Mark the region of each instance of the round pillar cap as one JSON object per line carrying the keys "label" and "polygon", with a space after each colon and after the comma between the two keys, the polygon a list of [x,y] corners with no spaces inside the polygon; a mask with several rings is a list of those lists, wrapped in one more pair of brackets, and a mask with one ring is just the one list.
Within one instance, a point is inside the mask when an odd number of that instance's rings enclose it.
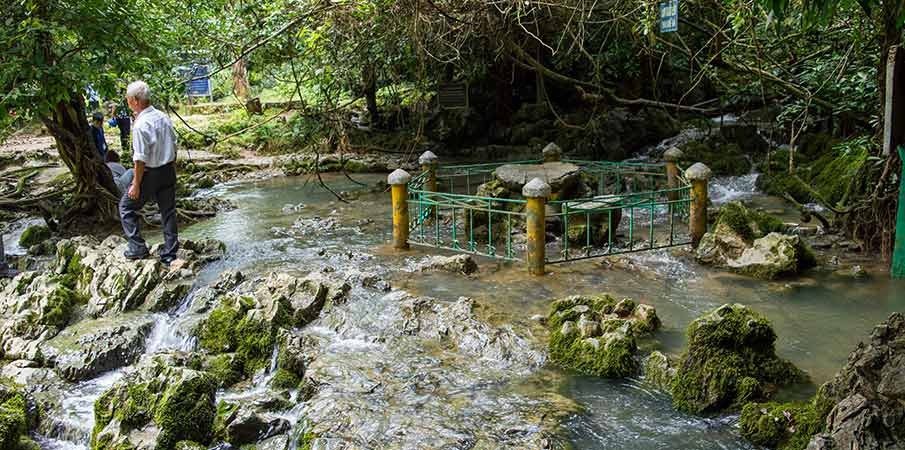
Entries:
{"label": "round pillar cap", "polygon": [[699,162],[694,164],[685,171],[685,177],[690,180],[708,180],[711,178],[712,172],[707,166]]}
{"label": "round pillar cap", "polygon": [[419,163],[422,165],[434,165],[438,163],[439,158],[432,152],[428,150],[423,153],[419,158]]}
{"label": "round pillar cap", "polygon": [[563,151],[555,142],[549,142],[542,150],[542,154],[544,161],[549,162],[557,161],[561,160]]}
{"label": "round pillar cap", "polygon": [[523,196],[527,198],[538,198],[542,197],[545,198],[549,197],[552,191],[551,186],[540,178],[535,178],[525,184],[522,190]]}
{"label": "round pillar cap", "polygon": [[400,185],[407,184],[412,178],[409,173],[402,169],[397,169],[389,174],[387,178],[387,183],[390,185]]}
{"label": "round pillar cap", "polygon": [[682,158],[684,155],[682,151],[676,147],[671,147],[663,153],[663,159],[668,162],[675,162]]}

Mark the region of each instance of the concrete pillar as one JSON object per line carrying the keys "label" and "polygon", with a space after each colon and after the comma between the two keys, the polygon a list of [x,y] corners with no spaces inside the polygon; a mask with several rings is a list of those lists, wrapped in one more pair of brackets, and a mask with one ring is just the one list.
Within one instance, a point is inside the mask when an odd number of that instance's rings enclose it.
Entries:
{"label": "concrete pillar", "polygon": [[412,178],[410,174],[401,169],[397,169],[389,175],[387,181],[391,188],[393,231],[393,248],[399,250],[408,250],[409,224],[408,193],[407,184]]}
{"label": "concrete pillar", "polygon": [[424,187],[424,191],[437,192],[437,169],[439,160],[437,156],[430,151],[425,151],[419,158],[419,163],[421,166],[423,172],[427,174]]}
{"label": "concrete pillar", "polygon": [[562,157],[562,150],[555,142],[551,142],[544,147],[542,151],[543,159],[543,163],[552,162],[557,162],[561,161]]}
{"label": "concrete pillar", "polygon": [[[663,157],[666,164],[667,186],[670,189],[674,189],[679,187],[679,171],[677,161],[684,156],[681,150],[675,147],[671,147],[664,152]],[[679,191],[669,191],[667,195],[668,200],[674,201],[679,199]]]}
{"label": "concrete pillar", "polygon": [[527,200],[527,243],[528,249],[526,256],[529,274],[541,276],[545,273],[545,203],[551,192],[551,186],[539,178],[534,178],[523,187],[522,194]]}
{"label": "concrete pillar", "polygon": [[701,163],[696,163],[685,171],[685,176],[691,183],[691,203],[689,221],[689,228],[693,247],[696,249],[707,229],[708,185],[708,181],[712,174],[711,170],[705,165]]}

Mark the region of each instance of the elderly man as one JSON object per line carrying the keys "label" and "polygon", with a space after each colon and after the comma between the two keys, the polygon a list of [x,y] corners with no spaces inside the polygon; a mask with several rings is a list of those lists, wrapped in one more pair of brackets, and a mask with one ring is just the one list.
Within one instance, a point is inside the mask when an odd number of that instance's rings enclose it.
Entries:
{"label": "elderly man", "polygon": [[128,241],[125,257],[131,259],[141,259],[149,256],[149,250],[140,233],[140,222],[139,211],[147,200],[154,199],[159,206],[164,233],[164,242],[159,254],[160,260],[167,265],[175,259],[178,248],[175,202],[176,178],[174,163],[176,156],[176,134],[169,117],[150,105],[150,90],[147,84],[141,81],[135,81],[127,87],[126,98],[128,106],[135,114],[135,119],[132,129],[132,145],[134,166],[134,175],[130,186],[120,201],[119,207],[123,229]]}

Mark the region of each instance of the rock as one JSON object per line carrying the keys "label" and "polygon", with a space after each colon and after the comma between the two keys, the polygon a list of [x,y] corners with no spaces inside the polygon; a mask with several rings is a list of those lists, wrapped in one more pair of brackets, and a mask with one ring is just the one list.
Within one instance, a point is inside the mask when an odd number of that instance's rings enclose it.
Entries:
{"label": "rock", "polygon": [[95,403],[95,427],[92,437],[93,448],[100,449],[129,447],[165,449],[173,449],[179,441],[192,441],[206,445],[212,438],[214,421],[217,411],[215,401],[217,382],[206,373],[183,367],[169,366],[166,358],[157,356],[142,362],[139,366],[103,394]]}
{"label": "rock", "polygon": [[812,436],[822,428],[822,418],[815,409],[813,403],[809,402],[779,403],[771,402],[769,403],[749,403],[744,406],[739,421],[741,435],[756,445],[785,450],[804,450]]}
{"label": "rock", "polygon": [[74,289],[75,283],[72,278],[48,273],[38,274],[34,272],[25,272],[18,275],[0,291],[0,351],[6,358],[40,359],[40,344],[54,336],[76,318],[78,306],[85,301]]}
{"label": "rock", "polygon": [[163,282],[157,285],[148,295],[143,305],[144,309],[154,312],[162,312],[167,311],[179,305],[188,293],[192,285],[190,282],[180,282]]}
{"label": "rock", "polygon": [[666,355],[658,351],[654,351],[644,359],[643,369],[644,373],[644,380],[648,383],[658,388],[668,392],[674,379],[676,374],[676,370],[674,362]]}
{"label": "rock", "polygon": [[21,387],[0,383],[0,449],[8,450],[23,450],[40,449],[40,447],[29,438],[29,434],[36,426],[38,419],[38,411],[33,402]]}
{"label": "rock", "polygon": [[77,381],[90,378],[100,373],[125,366],[134,362],[144,353],[146,340],[154,325],[153,319],[149,316],[132,314],[109,319],[87,320],[67,328],[43,346],[46,361],[55,366],[60,376],[69,381]]}
{"label": "rock", "polygon": [[618,207],[621,201],[620,196],[599,196],[592,200],[573,202],[569,203],[569,211],[567,237],[572,245],[586,245],[589,239],[591,244],[595,246],[604,246],[615,242],[615,232],[619,227],[622,217],[622,208]]}
{"label": "rock", "polygon": [[826,417],[824,430],[810,441],[807,450],[829,450],[854,448],[868,450],[905,448],[905,409],[901,406],[905,398],[905,318],[902,313],[893,313],[887,320],[874,328],[869,343],[860,343],[849,356],[847,363],[833,379],[821,387],[813,403],[818,413]]}
{"label": "rock", "polygon": [[498,167],[494,172],[494,177],[506,185],[509,191],[516,192],[521,192],[522,188],[531,180],[538,178],[547,183],[554,194],[561,194],[567,192],[579,184],[581,168],[571,163],[555,162],[541,164],[508,164]]}
{"label": "rock", "polygon": [[816,265],[816,258],[813,252],[798,235],[785,235],[774,232],[754,241],[753,245],[745,250],[738,258],[727,261],[728,267],[737,272],[757,278],[769,280],[784,276],[797,274],[806,269]]}
{"label": "rock", "polygon": [[804,381],[807,377],[791,363],[776,356],[774,344],[776,337],[770,323],[765,317],[743,305],[725,304],[691,322],[687,331],[689,342],[688,347],[678,364],[675,378],[671,385],[674,406],[682,411],[698,414],[712,413],[728,407],[738,407],[750,401],[767,398],[774,387]]}
{"label": "rock", "polygon": [[785,225],[776,218],[760,212],[748,209],[739,202],[730,202],[722,207],[711,231],[704,235],[695,253],[697,260],[702,263],[725,267],[728,260],[739,258],[745,250],[753,244],[754,240],[763,237],[772,232],[785,232]]}
{"label": "rock", "polygon": [[432,256],[427,258],[415,267],[415,271],[442,271],[454,273],[460,273],[466,275],[475,274],[478,270],[478,266],[471,255],[465,255],[463,254],[446,257],[442,256]]}
{"label": "rock", "polygon": [[840,278],[844,278],[858,280],[864,280],[870,277],[866,270],[865,271],[861,265],[852,265],[850,266],[844,266],[839,268],[833,272],[833,275]]}
{"label": "rock", "polygon": [[236,446],[241,446],[247,444],[251,444],[289,431],[290,425],[286,419],[278,418],[269,420],[264,418],[250,408],[244,407],[239,407],[235,413],[231,416],[226,424],[225,429],[226,435],[229,443]]}
{"label": "rock", "polygon": [[544,163],[558,162],[562,159],[563,151],[556,143],[550,141],[542,150],[543,159]]}
{"label": "rock", "polygon": [[618,301],[607,294],[593,297],[573,296],[554,301],[547,325],[551,332],[549,351],[551,360],[563,367],[586,374],[612,378],[620,378],[634,374],[639,369],[634,357],[637,350],[635,338],[654,331],[660,326],[652,307],[641,308],[628,298]]}
{"label": "rock", "polygon": [[[319,317],[322,310],[344,302],[351,288],[346,282],[322,273],[312,273],[303,279],[280,273],[272,273],[264,277],[247,281],[231,292],[219,294],[213,302],[217,305],[199,325],[196,332],[201,348],[214,355],[234,353],[241,363],[240,373],[249,376],[268,365],[279,330],[303,326]],[[218,373],[230,374],[230,370],[223,369]]]}
{"label": "rock", "polygon": [[21,234],[18,242],[19,246],[25,249],[29,249],[33,246],[38,245],[51,238],[51,232],[47,226],[39,225],[30,225]]}

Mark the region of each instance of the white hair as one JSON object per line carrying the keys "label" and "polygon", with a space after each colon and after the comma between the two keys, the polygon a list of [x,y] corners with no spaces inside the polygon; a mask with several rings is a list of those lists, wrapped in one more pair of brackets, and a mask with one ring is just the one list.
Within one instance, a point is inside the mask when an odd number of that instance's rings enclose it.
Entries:
{"label": "white hair", "polygon": [[149,101],[151,92],[149,86],[144,81],[135,81],[129,84],[126,91],[126,97],[133,98],[137,100]]}

